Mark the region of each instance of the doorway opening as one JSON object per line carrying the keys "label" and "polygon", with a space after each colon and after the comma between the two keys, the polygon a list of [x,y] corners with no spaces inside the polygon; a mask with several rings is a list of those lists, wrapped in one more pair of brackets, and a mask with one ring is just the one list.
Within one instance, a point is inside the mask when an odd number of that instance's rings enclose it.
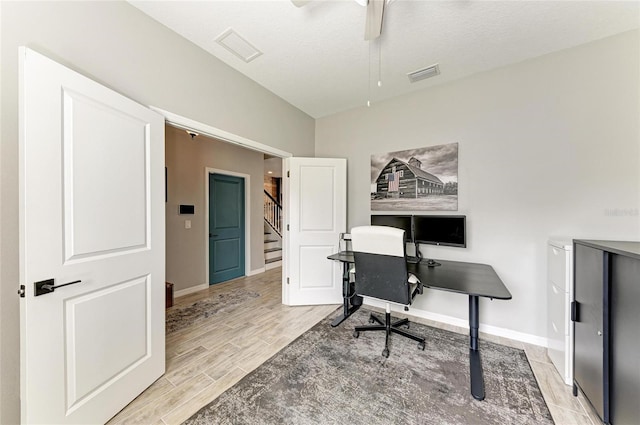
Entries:
{"label": "doorway opening", "polygon": [[[282,243],[276,248],[265,244],[264,193],[263,183],[267,170],[277,169],[274,178],[281,179],[282,160],[291,154],[158,109],[152,108],[164,116],[166,124],[167,205],[166,209],[167,237],[166,267],[167,271],[167,281],[174,283],[175,297],[205,289],[217,279],[211,280],[215,267],[211,267],[211,250],[209,238],[210,229],[209,174],[219,174],[242,178],[244,182],[244,232],[245,238],[242,276],[250,276],[281,265],[281,260],[273,265],[268,257],[278,253],[281,258],[285,255]],[[192,216],[179,215],[180,204],[194,205],[194,212]],[[282,200],[281,190],[276,196]],[[184,180],[191,180],[186,185]],[[269,160],[269,167],[265,158]]]}
{"label": "doorway opening", "polygon": [[282,158],[272,156],[264,154],[264,181],[263,196],[264,218],[264,246],[265,268],[267,270],[282,267],[283,239],[282,241],[284,216],[283,209]]}

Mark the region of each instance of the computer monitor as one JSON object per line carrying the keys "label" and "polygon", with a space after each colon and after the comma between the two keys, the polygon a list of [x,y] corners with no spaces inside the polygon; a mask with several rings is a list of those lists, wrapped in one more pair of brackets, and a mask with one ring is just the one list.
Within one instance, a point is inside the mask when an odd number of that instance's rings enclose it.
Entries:
{"label": "computer monitor", "polygon": [[412,221],[412,217],[409,215],[371,215],[371,225],[393,227],[401,229],[405,231],[405,241],[409,242],[413,242]]}
{"label": "computer monitor", "polygon": [[466,216],[460,215],[420,215],[413,216],[414,236],[415,243],[459,247],[466,247]]}

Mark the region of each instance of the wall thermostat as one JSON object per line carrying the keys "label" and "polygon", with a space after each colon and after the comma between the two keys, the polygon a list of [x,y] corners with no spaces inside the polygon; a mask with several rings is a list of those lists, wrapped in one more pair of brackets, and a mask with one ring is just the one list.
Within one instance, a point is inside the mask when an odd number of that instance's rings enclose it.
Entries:
{"label": "wall thermostat", "polygon": [[194,206],[195,205],[179,205],[179,214],[183,215],[184,214],[194,214],[195,209]]}

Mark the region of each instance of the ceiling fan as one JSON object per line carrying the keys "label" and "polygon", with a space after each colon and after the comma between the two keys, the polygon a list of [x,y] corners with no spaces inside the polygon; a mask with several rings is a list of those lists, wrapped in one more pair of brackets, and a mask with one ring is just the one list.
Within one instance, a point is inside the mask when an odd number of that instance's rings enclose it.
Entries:
{"label": "ceiling fan", "polygon": [[[354,0],[359,4],[366,7],[366,18],[364,40],[373,40],[377,38],[381,35],[383,18],[386,0]],[[296,7],[302,7],[311,2],[313,0],[291,0]]]}

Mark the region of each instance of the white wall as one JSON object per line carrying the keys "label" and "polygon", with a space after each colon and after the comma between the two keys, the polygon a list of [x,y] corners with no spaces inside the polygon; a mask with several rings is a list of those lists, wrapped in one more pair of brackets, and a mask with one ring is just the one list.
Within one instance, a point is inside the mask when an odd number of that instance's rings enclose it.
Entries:
{"label": "white wall", "polygon": [[[459,143],[459,213],[467,215],[467,249],[422,246],[424,256],[491,264],[514,296],[511,301],[481,300],[481,323],[486,329],[544,343],[546,312],[546,263],[545,242],[550,235],[562,235],[581,238],[627,239],[640,240],[640,107],[639,32],[635,31],[474,76],[463,80],[316,120],[316,156],[348,158],[348,226],[368,224],[370,211],[370,154],[455,142]],[[467,300],[459,295],[428,290],[413,306],[423,313],[445,315],[464,324],[467,319]],[[446,63],[440,69],[446,74]]]}
{"label": "white wall", "polygon": [[18,46],[26,45],[143,104],[155,106],[179,115],[299,156],[312,155],[314,150],[314,120],[294,107],[124,2],[0,2],[1,54],[2,65],[0,75],[2,93],[0,163],[1,178],[0,193],[1,268],[0,281],[0,424],[19,422],[19,376],[18,299],[16,292],[19,283],[18,266]]}

